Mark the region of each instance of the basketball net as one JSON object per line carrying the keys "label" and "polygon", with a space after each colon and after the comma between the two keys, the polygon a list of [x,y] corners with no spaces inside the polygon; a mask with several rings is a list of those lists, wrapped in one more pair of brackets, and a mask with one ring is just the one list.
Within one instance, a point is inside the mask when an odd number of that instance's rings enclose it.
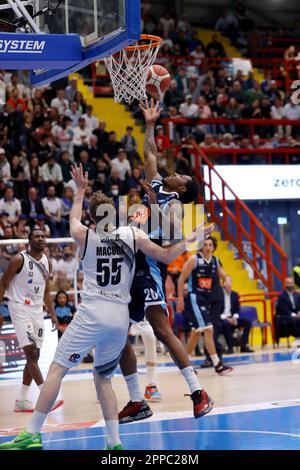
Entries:
{"label": "basketball net", "polygon": [[116,102],[120,102],[124,101],[130,105],[135,99],[140,101],[147,99],[146,88],[147,80],[150,69],[154,63],[158,54],[161,41],[161,38],[150,35],[141,35],[141,41],[150,41],[146,44],[141,44],[137,43],[133,46],[126,48],[114,55],[109,56],[104,59],[105,64],[110,75],[114,92],[114,98]]}

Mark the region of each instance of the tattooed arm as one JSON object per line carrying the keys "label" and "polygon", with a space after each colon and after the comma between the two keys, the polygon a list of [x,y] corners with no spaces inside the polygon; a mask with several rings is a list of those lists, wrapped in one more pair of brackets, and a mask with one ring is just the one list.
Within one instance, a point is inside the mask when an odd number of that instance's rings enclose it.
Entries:
{"label": "tattooed arm", "polygon": [[140,108],[144,114],[146,125],[146,132],[144,146],[145,167],[144,168],[147,182],[151,182],[154,178],[160,180],[161,178],[158,172],[157,165],[157,148],[154,135],[155,131],[155,125],[160,116],[161,111],[159,108],[159,101],[155,105],[153,99],[151,99],[150,106],[148,102],[143,103],[140,104]]}

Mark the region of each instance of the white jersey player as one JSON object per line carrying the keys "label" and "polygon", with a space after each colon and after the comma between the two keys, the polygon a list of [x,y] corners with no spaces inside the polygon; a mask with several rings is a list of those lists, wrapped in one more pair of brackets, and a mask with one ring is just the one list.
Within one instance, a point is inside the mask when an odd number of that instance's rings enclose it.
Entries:
{"label": "white jersey player", "polygon": [[[130,290],[135,269],[135,254],[138,249],[161,262],[169,263],[186,250],[186,241],[194,242],[195,234],[189,239],[165,249],[153,244],[145,233],[138,229],[130,227],[115,228],[109,222],[105,227],[105,232],[93,232],[81,223],[83,200],[88,183],[88,174],[83,174],[82,166],[72,165],[72,177],[78,189],[70,215],[71,235],[77,243],[83,261],[84,285],[82,300],[74,319],[65,332],[59,343],[45,383],[41,393],[32,419],[27,429],[11,442],[0,445],[0,450],[29,449],[42,449],[40,430],[59,391],[62,379],[70,368],[79,364],[88,351],[95,347],[94,371],[95,385],[106,424],[107,434],[107,450],[122,450],[119,434],[118,409],[117,400],[112,388],[111,379],[126,343],[129,324],[129,314]],[[94,193],[90,205],[90,214],[98,229],[102,219],[99,212],[110,212],[114,207],[113,200],[100,193]]]}
{"label": "white jersey player", "polygon": [[[44,319],[43,308],[44,300],[51,317],[53,325],[57,325],[57,321],[48,285],[48,279],[51,272],[51,266],[49,261],[45,254],[43,254],[46,244],[45,236],[41,230],[35,230],[30,233],[29,239],[30,247],[28,251],[24,251],[15,256],[10,263],[0,282],[0,303],[2,302],[5,292],[9,300],[9,308],[10,314],[16,333],[19,345],[24,351],[26,358],[26,363],[23,374],[23,382],[19,397],[16,401],[15,406],[15,412],[33,412],[34,408],[33,404],[28,400],[28,395],[30,386],[33,380],[41,390],[44,381],[38,363],[41,348],[43,343],[44,335]],[[60,401],[55,404],[55,409],[64,402]]]}

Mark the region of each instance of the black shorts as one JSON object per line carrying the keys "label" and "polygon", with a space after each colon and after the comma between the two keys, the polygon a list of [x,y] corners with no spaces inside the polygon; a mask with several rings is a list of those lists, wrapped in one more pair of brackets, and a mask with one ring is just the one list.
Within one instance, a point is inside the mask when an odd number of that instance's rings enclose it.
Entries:
{"label": "black shorts", "polygon": [[211,328],[212,326],[209,309],[209,304],[202,298],[193,293],[189,293],[185,300],[185,309],[184,313],[190,325],[193,329],[201,331],[207,328]]}
{"label": "black shorts", "polygon": [[168,313],[166,299],[165,288],[165,284],[167,273],[166,265],[163,264],[156,261],[151,258],[139,255],[136,271],[131,290],[131,301],[129,305],[129,310],[130,320],[135,323],[140,322],[144,320],[146,311],[150,306],[159,305]]}

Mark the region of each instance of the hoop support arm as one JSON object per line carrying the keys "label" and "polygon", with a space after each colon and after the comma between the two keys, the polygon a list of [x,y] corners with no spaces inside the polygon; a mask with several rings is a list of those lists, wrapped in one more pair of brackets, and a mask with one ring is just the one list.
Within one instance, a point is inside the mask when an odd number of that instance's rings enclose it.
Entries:
{"label": "hoop support arm", "polygon": [[63,35],[50,34],[6,33],[0,33],[0,65],[2,69],[24,70],[49,69],[66,69],[73,66],[78,63],[82,62],[82,49],[80,36],[75,34]]}

